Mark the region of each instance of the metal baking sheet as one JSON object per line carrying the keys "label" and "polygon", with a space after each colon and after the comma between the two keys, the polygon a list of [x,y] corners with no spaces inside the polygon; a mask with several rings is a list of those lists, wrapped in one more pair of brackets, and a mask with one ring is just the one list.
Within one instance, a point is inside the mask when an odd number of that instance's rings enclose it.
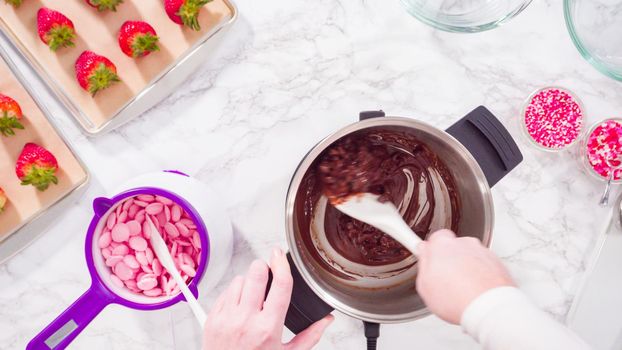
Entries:
{"label": "metal baking sheet", "polygon": [[[9,201],[5,211],[0,214],[0,264],[4,262],[25,247],[45,231],[46,227],[83,193],[90,179],[90,175],[86,167],[62,133],[56,126],[47,109],[40,101],[37,94],[29,86],[6,51],[0,46],[0,91],[14,98],[21,105],[24,115],[25,130],[17,130],[16,135],[9,137],[0,137],[0,164],[0,184],[7,192]],[[25,142],[35,142],[51,150],[59,160],[59,185],[53,185],[44,192],[40,192],[29,186],[21,186],[14,172],[13,165]]]}
{"label": "metal baking sheet", "polygon": [[[138,2],[124,1],[115,12],[99,12],[82,1],[70,1],[40,0],[36,1],[25,1],[17,10],[0,0],[0,31],[21,54],[73,116],[87,134],[93,135],[111,130],[141,114],[170,94],[209,57],[221,40],[224,34],[237,18],[237,9],[230,0],[214,0],[203,7],[199,15],[202,30],[197,32],[174,23],[167,17],[161,0],[142,0]],[[74,66],[76,58],[85,50],[90,50],[107,57],[117,66],[118,73],[122,81],[100,92],[94,97],[80,88],[75,78]],[[36,32],[36,12],[42,5],[63,12],[73,21],[77,33],[76,46],[72,48],[63,48],[54,53],[41,42]],[[127,57],[119,49],[117,38],[118,29],[124,21],[145,19],[154,26],[160,38],[160,51],[139,59]]]}

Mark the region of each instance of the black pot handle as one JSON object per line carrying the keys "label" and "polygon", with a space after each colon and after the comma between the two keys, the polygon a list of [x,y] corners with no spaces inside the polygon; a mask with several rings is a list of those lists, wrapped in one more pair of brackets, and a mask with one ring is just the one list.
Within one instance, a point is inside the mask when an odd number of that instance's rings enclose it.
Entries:
{"label": "black pot handle", "polygon": [[[300,274],[293,261],[288,251],[287,256],[293,278],[293,289],[290,304],[286,315],[285,326],[296,335],[316,322],[322,319],[333,311],[334,309],[318,297],[310,288],[306,283]],[[272,281],[272,276],[270,272],[266,296]]]}
{"label": "black pot handle", "polygon": [[385,112],[381,110],[377,110],[379,111],[363,111],[359,113],[359,121],[362,121],[368,119],[381,117],[385,117]]}
{"label": "black pot handle", "polygon": [[495,116],[487,109],[483,106],[479,106],[446,130],[450,134],[463,144],[470,152],[479,164],[487,179],[489,186],[493,186],[519,164],[523,161],[523,156],[514,140],[507,130]]}

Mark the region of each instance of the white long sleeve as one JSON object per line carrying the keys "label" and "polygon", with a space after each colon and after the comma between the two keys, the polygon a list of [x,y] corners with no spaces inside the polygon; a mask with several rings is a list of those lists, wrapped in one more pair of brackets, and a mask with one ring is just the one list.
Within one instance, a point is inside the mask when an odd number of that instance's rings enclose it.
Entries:
{"label": "white long sleeve", "polygon": [[462,317],[461,324],[464,331],[473,337],[486,350],[585,350],[590,348],[586,343],[570,330],[539,309],[519,290],[513,287],[500,287],[488,291],[477,298],[468,306]]}

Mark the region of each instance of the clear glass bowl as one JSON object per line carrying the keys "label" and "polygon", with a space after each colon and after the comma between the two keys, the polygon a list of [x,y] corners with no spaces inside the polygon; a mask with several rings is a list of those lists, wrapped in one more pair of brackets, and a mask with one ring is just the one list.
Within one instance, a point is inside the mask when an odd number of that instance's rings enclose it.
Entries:
{"label": "clear glass bowl", "polygon": [[423,22],[442,30],[453,32],[461,32],[470,33],[483,31],[492,29],[506,22],[516,16],[530,4],[532,0],[401,0],[409,13]]}
{"label": "clear glass bowl", "polygon": [[[594,178],[601,181],[607,181],[608,179],[595,171],[589,161],[587,151],[587,144],[590,137],[597,127],[604,123],[608,121],[615,121],[622,124],[622,119],[616,118],[610,118],[601,120],[593,124],[589,129],[583,136],[583,139],[578,153],[580,161],[584,170],[590,175]],[[622,183],[622,177],[621,179],[613,180],[612,183],[618,184]]]}
{"label": "clear glass bowl", "polygon": [[[522,133],[531,145],[537,149],[549,152],[557,152],[568,149],[578,143],[584,136],[586,111],[582,102],[578,97],[578,96],[568,89],[558,86],[548,86],[536,90],[532,93],[529,96],[523,103],[518,120]],[[565,92],[570,95],[579,106],[582,112],[583,117],[583,121],[577,137],[574,141],[559,148],[555,148],[547,147],[535,141],[533,137],[529,134],[525,120],[525,113],[533,98],[539,93],[546,90],[549,90],[554,89]]]}
{"label": "clear glass bowl", "polygon": [[573,42],[583,57],[598,70],[610,77],[622,81],[622,1],[618,0],[564,0],[564,13],[567,27]]}

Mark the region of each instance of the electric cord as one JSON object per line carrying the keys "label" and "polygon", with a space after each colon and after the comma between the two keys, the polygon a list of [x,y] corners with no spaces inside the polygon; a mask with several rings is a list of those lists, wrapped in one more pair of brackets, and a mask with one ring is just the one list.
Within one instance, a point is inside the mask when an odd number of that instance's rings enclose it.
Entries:
{"label": "electric cord", "polygon": [[367,340],[367,350],[376,350],[377,348],[377,340],[380,334],[380,324],[376,323],[373,323],[364,321],[364,330],[365,336]]}

